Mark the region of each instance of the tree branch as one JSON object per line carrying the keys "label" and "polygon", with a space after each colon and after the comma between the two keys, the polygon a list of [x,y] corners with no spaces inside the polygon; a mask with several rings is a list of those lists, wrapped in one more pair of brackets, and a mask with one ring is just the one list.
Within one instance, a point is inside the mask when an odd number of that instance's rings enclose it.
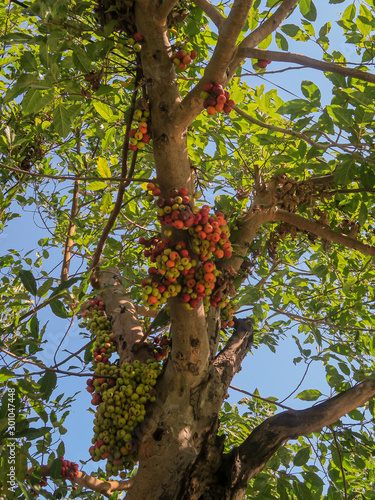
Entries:
{"label": "tree branch", "polygon": [[[113,209],[104,228],[91,262],[89,266],[89,270],[93,269],[98,265],[105,243],[112,228],[120,212],[126,187],[129,185],[128,180],[120,183],[118,189],[117,198]],[[130,111],[126,128],[122,152],[122,168],[121,177],[127,177],[127,160],[129,145],[129,136],[135,108],[138,89],[138,82],[140,78],[139,72],[137,70],[137,75],[135,81],[135,86],[131,101]],[[130,168],[129,177],[132,178],[136,162],[138,149],[133,152],[131,167]]]}
{"label": "tree branch", "polygon": [[229,81],[228,74],[228,66],[237,50],[236,42],[246,22],[253,0],[235,0],[228,17],[223,20],[220,28],[218,40],[213,54],[205,70],[204,75],[198,84],[188,93],[179,106],[176,113],[176,122],[182,127],[186,128],[201,111],[203,100],[200,95],[204,83],[209,82],[226,85]]}
{"label": "tree branch", "polygon": [[[263,128],[288,135],[298,137],[315,147],[322,149],[326,149],[332,146],[331,144],[324,144],[318,143],[311,139],[304,133],[289,129],[287,129],[266,123],[255,118],[250,115],[242,110],[237,106],[234,109],[237,113],[248,121]],[[339,145],[334,144],[338,147]]]}
{"label": "tree branch", "polygon": [[344,75],[342,76],[348,76],[373,83],[375,83],[375,75],[358,69],[352,68],[335,63],[323,61],[295,53],[287,52],[282,52],[252,48],[241,48],[241,44],[237,53],[238,57],[243,58],[248,57],[257,59],[295,63],[323,71]]}
{"label": "tree branch", "polygon": [[208,16],[219,29],[221,28],[225,20],[225,18],[220,12],[212,3],[207,0],[194,0],[194,3]]}
{"label": "tree branch", "polygon": [[155,21],[156,25],[161,26],[165,25],[167,18],[169,14],[173,9],[175,7],[179,0],[163,0],[155,15]]}
{"label": "tree branch", "polygon": [[291,439],[296,439],[300,436],[321,430],[324,426],[329,426],[355,408],[363,406],[367,401],[375,397],[375,380],[366,380],[366,381],[320,404],[305,410],[290,410],[271,417],[258,426],[240,446],[233,449],[228,455],[224,456],[222,472],[227,476],[228,488],[231,488],[230,500],[237,500],[242,499],[248,481],[260,472],[265,467],[267,462],[282,444]]}
{"label": "tree branch", "polygon": [[22,174],[26,174],[30,176],[35,177],[50,179],[59,180],[69,180],[86,182],[91,181],[105,181],[128,182],[136,182],[140,183],[152,181],[150,178],[143,178],[121,177],[109,177],[87,176],[89,177],[70,176],[52,175],[41,173],[31,172],[27,170],[23,170],[15,167],[12,167],[0,162],[0,167],[2,168]]}
{"label": "tree branch", "polygon": [[242,49],[255,47],[265,39],[280,26],[283,22],[290,14],[299,0],[284,0],[278,9],[268,19],[245,38],[238,47],[238,50],[229,67],[229,77],[231,78],[235,72],[245,56],[243,55],[239,55],[239,51]]}
{"label": "tree branch", "polygon": [[235,0],[228,16],[225,20],[219,32],[218,40],[213,54],[205,70],[205,75],[211,82],[218,83],[226,83],[227,75],[227,67],[237,49],[236,44],[238,38],[244,26],[253,3],[253,0]]}
{"label": "tree branch", "polygon": [[249,251],[249,248],[258,231],[264,222],[268,222],[274,220],[273,209],[264,209],[257,212],[253,212],[248,215],[247,218],[240,227],[241,231],[233,243],[234,251],[232,255],[229,259],[225,259],[220,266],[220,269],[231,269],[234,271],[238,271],[244,259]]}
{"label": "tree branch", "polygon": [[141,342],[144,336],[144,331],[138,317],[136,308],[132,301],[128,298],[124,289],[120,272],[118,268],[113,267],[98,272],[96,287],[100,289],[100,294],[105,305],[105,310],[107,315],[111,322],[112,331],[115,337],[117,345],[117,350],[120,357],[120,365],[126,362],[132,362],[136,359],[144,362],[153,357],[145,343],[134,354],[133,349],[135,344]]}
{"label": "tree branch", "polygon": [[264,23],[259,26],[243,40],[239,46],[239,49],[247,47],[254,47],[258,45],[264,40],[281,25],[286,18],[290,15],[299,0],[284,0],[280,6]]}
{"label": "tree branch", "polygon": [[288,223],[300,229],[314,234],[328,241],[334,242],[368,255],[375,257],[375,247],[348,236],[342,233],[336,232],[329,228],[323,226],[317,222],[306,219],[296,214],[279,209],[274,212],[274,220]]}
{"label": "tree branch", "polygon": [[235,331],[228,341],[223,349],[216,357],[214,361],[214,365],[219,375],[221,381],[224,387],[224,391],[226,391],[234,376],[241,366],[243,360],[253,344],[253,328],[251,319],[235,319]]}
{"label": "tree branch", "polygon": [[[101,480],[89,475],[82,471],[78,471],[78,475],[70,480],[90,490],[95,491],[102,494],[109,499],[112,493],[119,491],[127,491],[131,487],[133,482],[133,477],[125,481],[105,481]],[[42,477],[47,477],[51,475],[50,466],[45,466],[43,465],[39,467]],[[32,472],[35,468],[33,467],[28,469],[27,476],[31,476]]]}

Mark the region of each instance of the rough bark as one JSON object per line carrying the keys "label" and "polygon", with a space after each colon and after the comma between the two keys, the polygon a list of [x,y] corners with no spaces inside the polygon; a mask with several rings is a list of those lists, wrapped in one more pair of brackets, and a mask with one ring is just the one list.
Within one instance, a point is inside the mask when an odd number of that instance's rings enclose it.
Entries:
{"label": "rough bark", "polygon": [[98,280],[100,288],[100,294],[105,305],[107,315],[110,320],[120,356],[120,363],[128,362],[130,363],[137,359],[144,362],[151,357],[150,352],[145,344],[135,353],[132,351],[135,344],[141,341],[144,335],[144,331],[139,319],[136,308],[127,295],[122,284],[122,279],[118,268],[109,268],[100,272],[98,276]]}

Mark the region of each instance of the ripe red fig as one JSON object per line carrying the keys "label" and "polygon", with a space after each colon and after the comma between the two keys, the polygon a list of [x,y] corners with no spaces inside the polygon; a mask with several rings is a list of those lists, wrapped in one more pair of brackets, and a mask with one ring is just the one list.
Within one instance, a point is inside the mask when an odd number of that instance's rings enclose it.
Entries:
{"label": "ripe red fig", "polygon": [[264,69],[268,66],[267,65],[271,63],[273,61],[265,60],[261,60],[263,59],[257,61],[259,62],[257,63],[259,68]]}
{"label": "ripe red fig", "polygon": [[138,32],[134,34],[134,40],[138,41],[139,42],[143,41],[143,36],[139,33]]}
{"label": "ripe red fig", "polygon": [[215,95],[217,96],[225,93],[224,92],[222,85],[218,84],[217,84],[215,85],[214,85],[212,90]]}
{"label": "ripe red fig", "polygon": [[213,88],[213,84],[211,83],[206,83],[203,87],[203,91],[207,92],[211,92]]}
{"label": "ripe red fig", "polygon": [[224,105],[226,103],[227,99],[224,94],[220,94],[222,95],[217,96],[216,101],[217,104],[222,104]]}

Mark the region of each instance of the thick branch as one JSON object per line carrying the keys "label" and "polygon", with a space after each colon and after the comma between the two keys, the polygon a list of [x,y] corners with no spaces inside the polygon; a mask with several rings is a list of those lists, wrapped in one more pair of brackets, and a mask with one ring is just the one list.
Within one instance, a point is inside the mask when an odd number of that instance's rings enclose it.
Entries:
{"label": "thick branch", "polygon": [[110,268],[99,272],[98,281],[101,296],[105,305],[106,313],[111,321],[112,331],[115,336],[118,351],[120,358],[120,364],[138,359],[143,362],[152,357],[151,356],[145,344],[134,354],[133,348],[136,343],[141,341],[144,336],[143,328],[139,320],[136,309],[134,305],[127,296],[122,283],[122,279],[118,268]]}
{"label": "thick branch", "polygon": [[229,68],[229,76],[232,77],[236,70],[243,60],[245,56],[239,54],[240,49],[248,48],[252,48],[256,46],[264,40],[281,25],[286,18],[290,15],[298,1],[299,0],[284,0],[280,6],[273,15],[268,18],[264,23],[259,26],[242,41],[238,48],[236,56],[232,61]]}
{"label": "thick branch", "polygon": [[243,40],[238,48],[250,47],[254,47],[258,45],[264,40],[281,25],[286,18],[290,15],[299,0],[284,0],[280,6],[264,23],[259,26]]}
{"label": "thick branch", "polygon": [[329,228],[323,226],[317,222],[306,219],[296,214],[279,209],[274,212],[274,220],[288,223],[300,229],[314,234],[328,241],[337,243],[365,254],[374,257],[375,255],[375,247],[348,236],[342,233],[336,232]]}
{"label": "thick branch", "polygon": [[265,222],[273,220],[274,216],[272,209],[266,209],[249,214],[248,218],[240,227],[241,231],[233,243],[234,247],[234,252],[231,258],[225,260],[222,265],[221,269],[231,269],[235,271],[238,271],[244,259],[249,251],[249,248],[257,233],[260,228]]}
{"label": "thick branch", "polygon": [[177,110],[175,120],[178,125],[186,129],[190,124],[201,111],[203,100],[200,95],[203,85],[207,82],[226,85],[230,78],[228,78],[228,66],[235,55],[237,49],[236,42],[246,22],[253,0],[235,0],[229,15],[222,23],[219,32],[218,40],[213,54],[205,70],[203,78],[200,81],[185,97]]}
{"label": "thick branch", "polygon": [[242,58],[248,57],[258,59],[295,63],[323,71],[330,72],[356,78],[367,82],[375,83],[375,75],[358,69],[352,68],[335,63],[323,61],[295,53],[274,51],[270,50],[264,50],[253,48],[239,48],[237,55]]}
{"label": "thick branch", "polygon": [[220,29],[223,24],[225,20],[225,18],[220,12],[212,3],[207,0],[194,0],[194,3],[211,19],[216,26]]}
{"label": "thick branch", "polygon": [[246,488],[247,482],[264,468],[267,462],[282,444],[291,439],[296,439],[300,436],[315,432],[335,422],[353,409],[363,406],[367,401],[375,397],[375,380],[368,380],[318,405],[305,410],[290,410],[279,414],[268,419],[257,427],[241,445],[230,452],[224,459],[224,469],[227,473],[231,488],[231,493],[227,498],[231,500],[240,500]]}
{"label": "thick branch", "polygon": [[164,26],[166,24],[167,18],[170,12],[171,12],[178,2],[178,0],[163,0],[163,2],[158,9],[155,15],[155,23],[160,26]]}
{"label": "thick branch", "polygon": [[222,383],[226,391],[234,376],[241,366],[243,360],[253,343],[253,327],[250,319],[235,319],[235,332],[228,341],[223,349],[216,357],[214,363]]}
{"label": "thick branch", "polygon": [[236,44],[238,38],[245,24],[253,2],[252,0],[235,0],[228,17],[224,22],[219,32],[219,37],[213,54],[205,71],[205,76],[211,81],[217,83],[226,83],[227,77],[227,68],[234,54],[237,49]]}

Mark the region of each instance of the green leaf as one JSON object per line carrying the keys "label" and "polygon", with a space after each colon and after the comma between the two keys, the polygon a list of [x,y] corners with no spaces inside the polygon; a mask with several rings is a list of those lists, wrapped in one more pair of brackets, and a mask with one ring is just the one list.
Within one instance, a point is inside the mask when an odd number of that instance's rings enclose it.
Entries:
{"label": "green leaf", "polygon": [[34,428],[29,428],[26,430],[19,433],[17,433],[17,437],[24,437],[28,439],[28,440],[32,440],[37,439],[43,436],[49,432],[53,428],[49,427],[43,427],[38,429]]}
{"label": "green leaf", "polygon": [[77,46],[73,46],[73,62],[76,68],[81,71],[87,74],[90,72],[91,66],[91,60],[88,56],[86,52],[83,48]]}
{"label": "green leaf", "polygon": [[12,378],[15,376],[13,372],[5,368],[2,368],[0,372],[0,383],[3,383]]}
{"label": "green leaf", "polygon": [[93,359],[93,355],[94,345],[92,344],[90,344],[86,347],[84,355],[84,359],[85,363],[90,363]]}
{"label": "green leaf", "polygon": [[65,281],[63,281],[55,288],[50,296],[50,298],[51,298],[59,294],[63,291],[68,289],[74,284],[80,281],[82,279],[79,277],[72,277]]}
{"label": "green leaf", "polygon": [[34,314],[29,322],[29,325],[30,331],[34,337],[34,338],[37,337],[37,336],[39,332],[39,322],[36,314]]}
{"label": "green leaf", "polygon": [[102,181],[96,181],[92,182],[87,185],[87,189],[90,191],[97,191],[105,189],[107,187],[107,183]]}
{"label": "green leaf", "polygon": [[61,318],[66,318],[70,316],[70,315],[66,310],[62,302],[57,299],[53,299],[49,304],[53,313],[57,316]]}
{"label": "green leaf", "polygon": [[354,18],[356,14],[356,8],[354,3],[352,3],[346,8],[342,15],[342,19],[346,20],[353,21]]}
{"label": "green leaf", "polygon": [[22,55],[20,59],[20,64],[24,71],[28,72],[32,72],[37,70],[38,69],[37,62],[33,54],[29,51],[25,51]]}
{"label": "green leaf", "polygon": [[367,206],[365,203],[361,203],[358,217],[358,221],[361,226],[363,226],[367,219],[368,215],[368,211]]}
{"label": "green leaf", "polygon": [[312,0],[300,0],[299,2],[299,6],[301,14],[307,19],[311,21],[315,21],[317,17],[317,11],[315,6]]}
{"label": "green leaf", "polygon": [[305,390],[299,393],[296,397],[296,398],[307,401],[314,401],[318,399],[322,394],[319,390],[313,389],[309,389],[311,390]]}
{"label": "green leaf", "polygon": [[23,453],[23,449],[19,449],[16,454],[15,461],[15,467],[16,477],[18,481],[22,482],[26,479],[25,478],[27,471],[27,458],[24,452]]}
{"label": "green leaf", "polygon": [[24,111],[25,115],[36,113],[43,109],[46,109],[50,103],[54,100],[54,96],[53,92],[46,93],[36,88],[31,88],[25,95],[22,101],[22,107]]}
{"label": "green leaf", "polygon": [[67,136],[71,130],[70,128],[71,124],[71,115],[63,105],[59,104],[55,109],[53,113],[53,124],[58,134],[63,138]]}
{"label": "green leaf", "polygon": [[39,380],[40,387],[43,394],[45,400],[48,401],[53,391],[56,386],[57,381],[57,377],[55,373],[52,371],[47,371],[43,377]]}
{"label": "green leaf", "polygon": [[54,281],[53,278],[49,278],[38,288],[37,293],[38,297],[44,297],[48,292],[53,284]]}
{"label": "green leaf", "polygon": [[31,271],[27,270],[23,270],[19,271],[19,276],[22,282],[22,283],[28,292],[35,296],[37,293],[37,287],[35,279]]}
{"label": "green leaf", "polygon": [[102,157],[99,157],[97,161],[97,170],[98,174],[102,177],[111,177],[111,171],[109,165],[108,160]]}
{"label": "green leaf", "polygon": [[282,50],[284,51],[288,51],[289,47],[287,39],[279,32],[277,32],[275,37],[277,46]]}
{"label": "green leaf", "polygon": [[357,174],[358,169],[354,159],[352,158],[346,158],[338,164],[334,173],[334,177],[336,182],[341,185],[346,185],[350,183],[354,179]]}
{"label": "green leaf", "polygon": [[296,466],[300,466],[304,465],[308,462],[310,455],[310,447],[303,447],[298,451],[293,460],[294,465]]}
{"label": "green leaf", "polygon": [[304,80],[301,84],[301,89],[304,96],[311,101],[318,101],[318,105],[320,103],[321,95],[320,91],[316,84],[312,83],[314,82]]}
{"label": "green leaf", "polygon": [[36,79],[34,75],[26,73],[22,73],[15,84],[11,86],[11,87],[7,92],[3,99],[5,104],[6,103],[12,100],[16,97],[24,92],[29,89],[32,84]]}
{"label": "green leaf", "polygon": [[351,131],[353,130],[353,114],[352,110],[345,109],[338,105],[330,105],[326,108],[330,116],[332,116],[339,125],[340,127],[345,126],[343,127]]}
{"label": "green leaf", "polygon": [[103,195],[100,205],[100,211],[105,214],[106,214],[110,213],[113,204],[112,202],[112,198],[111,193],[108,192]]}
{"label": "green leaf", "polygon": [[56,458],[51,465],[50,470],[50,474],[52,479],[59,479],[61,476],[61,471],[62,463],[60,459],[61,458]]}
{"label": "green leaf", "polygon": [[113,115],[113,112],[110,106],[109,106],[104,103],[97,101],[93,101],[93,105],[98,114],[107,121],[111,119]]}

